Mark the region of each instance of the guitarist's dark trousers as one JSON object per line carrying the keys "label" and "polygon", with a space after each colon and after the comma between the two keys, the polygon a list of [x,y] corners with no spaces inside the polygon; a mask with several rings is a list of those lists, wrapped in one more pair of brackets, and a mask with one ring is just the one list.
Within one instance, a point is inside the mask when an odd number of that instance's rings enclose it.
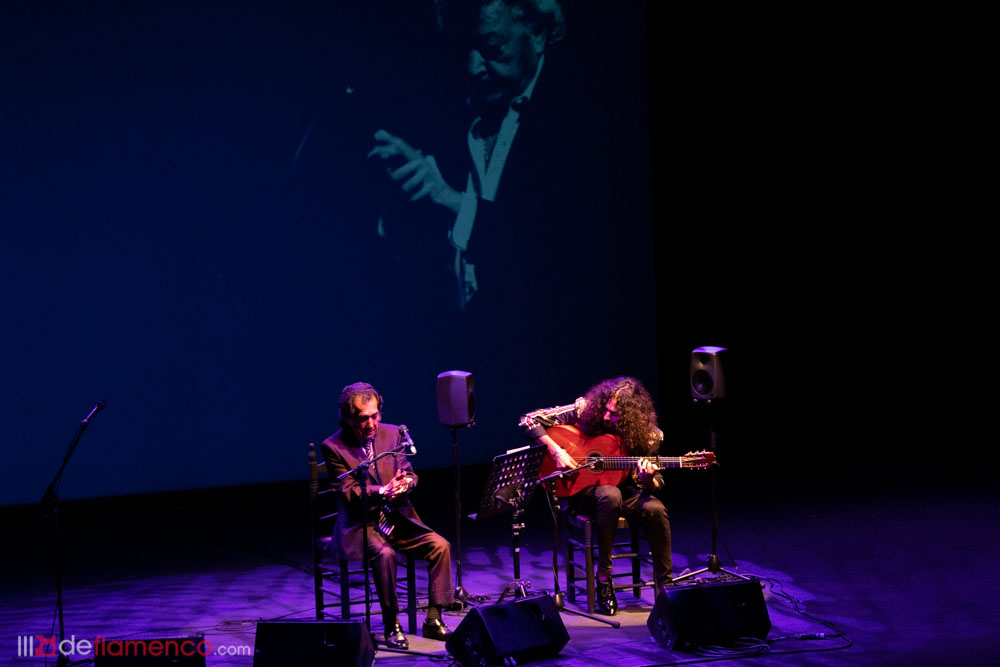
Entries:
{"label": "guitarist's dark trousers", "polygon": [[452,585],[450,543],[436,532],[420,531],[408,521],[401,521],[395,528],[391,537],[387,539],[371,525],[368,530],[368,539],[371,568],[384,619],[395,619],[399,612],[397,586],[398,552],[409,558],[428,562],[429,597],[430,605],[443,607],[452,604],[454,597]]}
{"label": "guitarist's dark trousers", "polygon": [[629,480],[618,486],[597,485],[588,487],[572,497],[571,504],[576,511],[595,518],[599,551],[598,572],[607,575],[612,573],[612,553],[619,516],[624,516],[631,525],[638,525],[646,531],[652,555],[655,582],[659,586],[669,583],[672,571],[671,534],[666,508],[659,499],[638,488]]}

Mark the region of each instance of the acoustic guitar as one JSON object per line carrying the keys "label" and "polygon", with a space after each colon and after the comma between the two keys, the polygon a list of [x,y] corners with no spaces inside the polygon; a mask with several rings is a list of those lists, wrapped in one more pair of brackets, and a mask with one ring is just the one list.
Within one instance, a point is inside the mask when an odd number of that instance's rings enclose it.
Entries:
{"label": "acoustic guitar", "polygon": [[[546,433],[575,459],[578,465],[594,464],[592,468],[580,470],[555,480],[555,495],[560,498],[569,497],[592,485],[609,485],[616,486],[622,482],[630,471],[638,469],[640,459],[647,458],[661,468],[681,468],[704,469],[715,463],[715,453],[706,451],[693,452],[677,457],[652,456],[648,457],[627,456],[618,436],[608,434],[587,438],[574,426],[558,425],[547,429]],[[546,456],[542,463],[539,477],[544,477],[557,471],[553,458]]]}

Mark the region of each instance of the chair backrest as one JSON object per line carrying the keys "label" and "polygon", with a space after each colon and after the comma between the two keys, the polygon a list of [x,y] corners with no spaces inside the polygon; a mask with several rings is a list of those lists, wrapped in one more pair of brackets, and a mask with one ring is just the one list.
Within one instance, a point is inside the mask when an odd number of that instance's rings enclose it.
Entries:
{"label": "chair backrest", "polygon": [[314,550],[323,550],[325,543],[332,539],[334,521],[337,516],[337,505],[336,490],[331,483],[326,472],[325,461],[317,457],[315,444],[310,441],[308,455],[309,471],[308,484],[311,534]]}

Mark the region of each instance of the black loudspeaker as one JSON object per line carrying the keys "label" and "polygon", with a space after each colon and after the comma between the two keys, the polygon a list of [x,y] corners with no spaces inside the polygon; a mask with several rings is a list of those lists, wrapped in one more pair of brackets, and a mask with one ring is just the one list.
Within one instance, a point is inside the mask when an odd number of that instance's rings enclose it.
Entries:
{"label": "black loudspeaker", "polygon": [[465,426],[471,424],[474,420],[475,411],[474,404],[474,379],[472,373],[454,370],[441,373],[437,376],[437,404],[439,421],[445,426]]}
{"label": "black loudspeaker", "polygon": [[650,634],[659,645],[672,650],[689,651],[708,645],[727,645],[742,637],[765,639],[771,626],[760,583],[756,580],[745,581],[669,586],[660,589],[647,623]]}
{"label": "black loudspeaker", "polygon": [[157,666],[206,667],[206,656],[212,653],[214,648],[202,635],[172,637],[132,637],[121,639],[109,639],[101,637],[94,641],[94,667],[152,667]]}
{"label": "black loudspeaker", "polygon": [[257,623],[253,667],[305,667],[334,666],[371,667],[374,661],[374,646],[367,624],[362,620],[334,621],[295,620]]}
{"label": "black loudspeaker", "polygon": [[691,354],[690,373],[690,387],[692,396],[696,399],[713,399],[724,398],[726,394],[726,385],[723,371],[725,358],[727,354],[726,348],[707,346],[694,349]]}
{"label": "black loudspeaker", "polygon": [[446,649],[456,660],[467,667],[480,667],[486,665],[503,665],[509,658],[516,664],[557,655],[570,639],[555,602],[546,594],[476,607],[472,607],[446,643]]}

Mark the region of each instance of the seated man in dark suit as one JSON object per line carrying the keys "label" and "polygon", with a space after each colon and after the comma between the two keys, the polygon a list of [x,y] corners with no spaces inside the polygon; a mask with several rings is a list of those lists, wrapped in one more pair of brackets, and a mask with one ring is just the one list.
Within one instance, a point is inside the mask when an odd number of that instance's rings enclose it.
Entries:
{"label": "seated man in dark suit", "polygon": [[[401,452],[380,459],[368,469],[366,487],[368,506],[367,538],[370,560],[383,617],[386,645],[395,648],[408,648],[408,641],[398,621],[399,606],[396,589],[397,553],[428,562],[430,604],[421,634],[427,638],[446,640],[452,633],[441,619],[441,609],[454,601],[449,542],[423,523],[409,500],[409,494],[416,485],[417,477],[405,455]],[[338,400],[341,428],[321,444],[331,480],[380,454],[396,448],[405,440],[398,426],[381,423],[382,397],[371,384],[355,383],[344,388]],[[334,546],[338,557],[363,559],[363,516],[362,489],[353,475],[339,482],[340,510],[334,532]]]}

